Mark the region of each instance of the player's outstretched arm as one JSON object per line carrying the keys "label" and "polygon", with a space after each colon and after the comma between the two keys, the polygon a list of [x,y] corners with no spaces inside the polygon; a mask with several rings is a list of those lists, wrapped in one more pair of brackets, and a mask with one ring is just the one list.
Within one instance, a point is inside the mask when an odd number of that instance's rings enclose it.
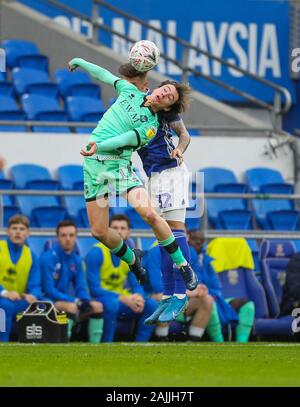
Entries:
{"label": "player's outstretched arm", "polygon": [[79,67],[83,69],[88,72],[91,76],[97,80],[101,81],[101,82],[109,85],[114,86],[115,82],[120,79],[120,78],[114,75],[109,71],[99,66],[84,60],[85,59],[79,58],[74,58],[68,63],[68,67],[71,72],[72,72]]}

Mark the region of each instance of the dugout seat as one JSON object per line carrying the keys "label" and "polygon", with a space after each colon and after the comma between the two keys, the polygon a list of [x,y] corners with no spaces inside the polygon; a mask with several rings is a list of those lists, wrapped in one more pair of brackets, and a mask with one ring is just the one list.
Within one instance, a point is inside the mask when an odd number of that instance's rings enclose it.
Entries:
{"label": "dugout seat", "polygon": [[28,41],[20,39],[7,39],[2,42],[2,46],[5,51],[7,64],[10,69],[17,67],[24,67],[48,71],[48,58],[44,55],[41,54],[38,48],[34,42]]}
{"label": "dugout seat", "polygon": [[43,236],[30,236],[27,240],[27,242],[32,251],[39,257],[43,252],[44,252],[46,243],[49,239],[49,237]]}
{"label": "dugout seat", "polygon": [[260,271],[259,254],[259,246],[256,240],[254,239],[247,239],[247,243],[251,251],[254,262],[255,267],[255,271],[258,272]]}
{"label": "dugout seat", "polygon": [[253,301],[255,305],[255,317],[253,334],[261,337],[280,336],[293,336],[292,327],[292,317],[284,317],[276,319],[272,318],[269,318],[269,310],[265,292],[262,286],[257,279],[253,271],[248,269],[240,268],[235,270],[227,270],[217,274],[222,286],[222,291],[225,298],[233,297],[246,298]]}
{"label": "dugout seat", "polygon": [[7,81],[7,77],[5,72],[0,72],[0,96],[8,96],[13,97],[14,95],[14,91],[13,84]]}
{"label": "dugout seat", "polygon": [[10,170],[12,178],[14,181],[17,189],[39,189],[56,190],[60,189],[60,185],[59,181],[53,180],[49,171],[46,167],[34,164],[18,164],[13,166],[12,166]]}
{"label": "dugout seat", "polygon": [[99,99],[101,98],[101,88],[97,84],[93,83],[90,77],[86,72],[76,71],[72,73],[66,68],[56,69],[54,76],[59,88],[60,95],[65,99],[69,96],[81,96]]}
{"label": "dugout seat", "polygon": [[292,240],[264,240],[261,245],[260,252],[260,257],[262,266],[261,270],[262,274],[262,282],[265,289],[271,317],[278,317],[280,313],[280,305],[282,300],[283,288],[286,278],[286,268],[290,259],[296,252],[296,248]]}
{"label": "dugout seat", "polygon": [[13,83],[17,95],[21,95],[26,93],[31,94],[36,94],[45,95],[56,98],[58,97],[58,88],[56,84],[52,83],[49,76],[47,72],[34,69],[26,68],[14,68],[12,72]]}
{"label": "dugout seat", "polygon": [[98,243],[98,242],[95,238],[91,237],[78,237],[77,240],[78,250],[79,248],[79,254],[84,258],[94,245]]}
{"label": "dugout seat", "polygon": [[58,177],[58,179],[60,182],[63,190],[83,190],[83,170],[81,165],[77,165],[73,164],[75,165],[65,165],[58,167],[57,171]]}

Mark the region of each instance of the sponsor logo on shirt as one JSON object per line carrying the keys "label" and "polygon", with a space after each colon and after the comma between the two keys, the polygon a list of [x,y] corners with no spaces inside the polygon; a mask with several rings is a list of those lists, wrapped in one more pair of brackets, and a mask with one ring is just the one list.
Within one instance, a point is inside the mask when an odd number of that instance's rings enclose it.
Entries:
{"label": "sponsor logo on shirt", "polygon": [[152,138],[155,136],[156,132],[156,128],[154,127],[150,127],[147,132],[146,134],[147,138],[151,139]]}

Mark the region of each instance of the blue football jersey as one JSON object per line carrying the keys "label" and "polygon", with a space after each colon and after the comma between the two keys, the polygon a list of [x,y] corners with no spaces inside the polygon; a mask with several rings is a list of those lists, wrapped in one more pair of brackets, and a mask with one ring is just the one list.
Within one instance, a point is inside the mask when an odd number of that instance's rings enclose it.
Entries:
{"label": "blue football jersey", "polygon": [[166,169],[175,167],[180,165],[179,159],[172,159],[171,154],[175,147],[172,141],[172,135],[170,129],[169,123],[180,120],[180,115],[163,111],[158,112],[159,126],[156,135],[153,139],[147,146],[140,149],[138,153],[142,161],[144,170],[147,176],[150,177],[152,173],[157,172],[159,173]]}

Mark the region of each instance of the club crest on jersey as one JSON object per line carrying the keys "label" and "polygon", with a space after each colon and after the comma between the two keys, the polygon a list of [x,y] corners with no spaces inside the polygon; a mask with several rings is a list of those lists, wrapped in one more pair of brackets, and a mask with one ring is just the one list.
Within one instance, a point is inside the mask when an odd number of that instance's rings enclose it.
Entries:
{"label": "club crest on jersey", "polygon": [[150,127],[147,132],[146,134],[147,138],[151,139],[152,138],[155,136],[156,132],[156,128],[154,127]]}
{"label": "club crest on jersey", "polygon": [[141,115],[140,117],[140,121],[143,122],[147,122],[148,121],[148,117],[145,115]]}

